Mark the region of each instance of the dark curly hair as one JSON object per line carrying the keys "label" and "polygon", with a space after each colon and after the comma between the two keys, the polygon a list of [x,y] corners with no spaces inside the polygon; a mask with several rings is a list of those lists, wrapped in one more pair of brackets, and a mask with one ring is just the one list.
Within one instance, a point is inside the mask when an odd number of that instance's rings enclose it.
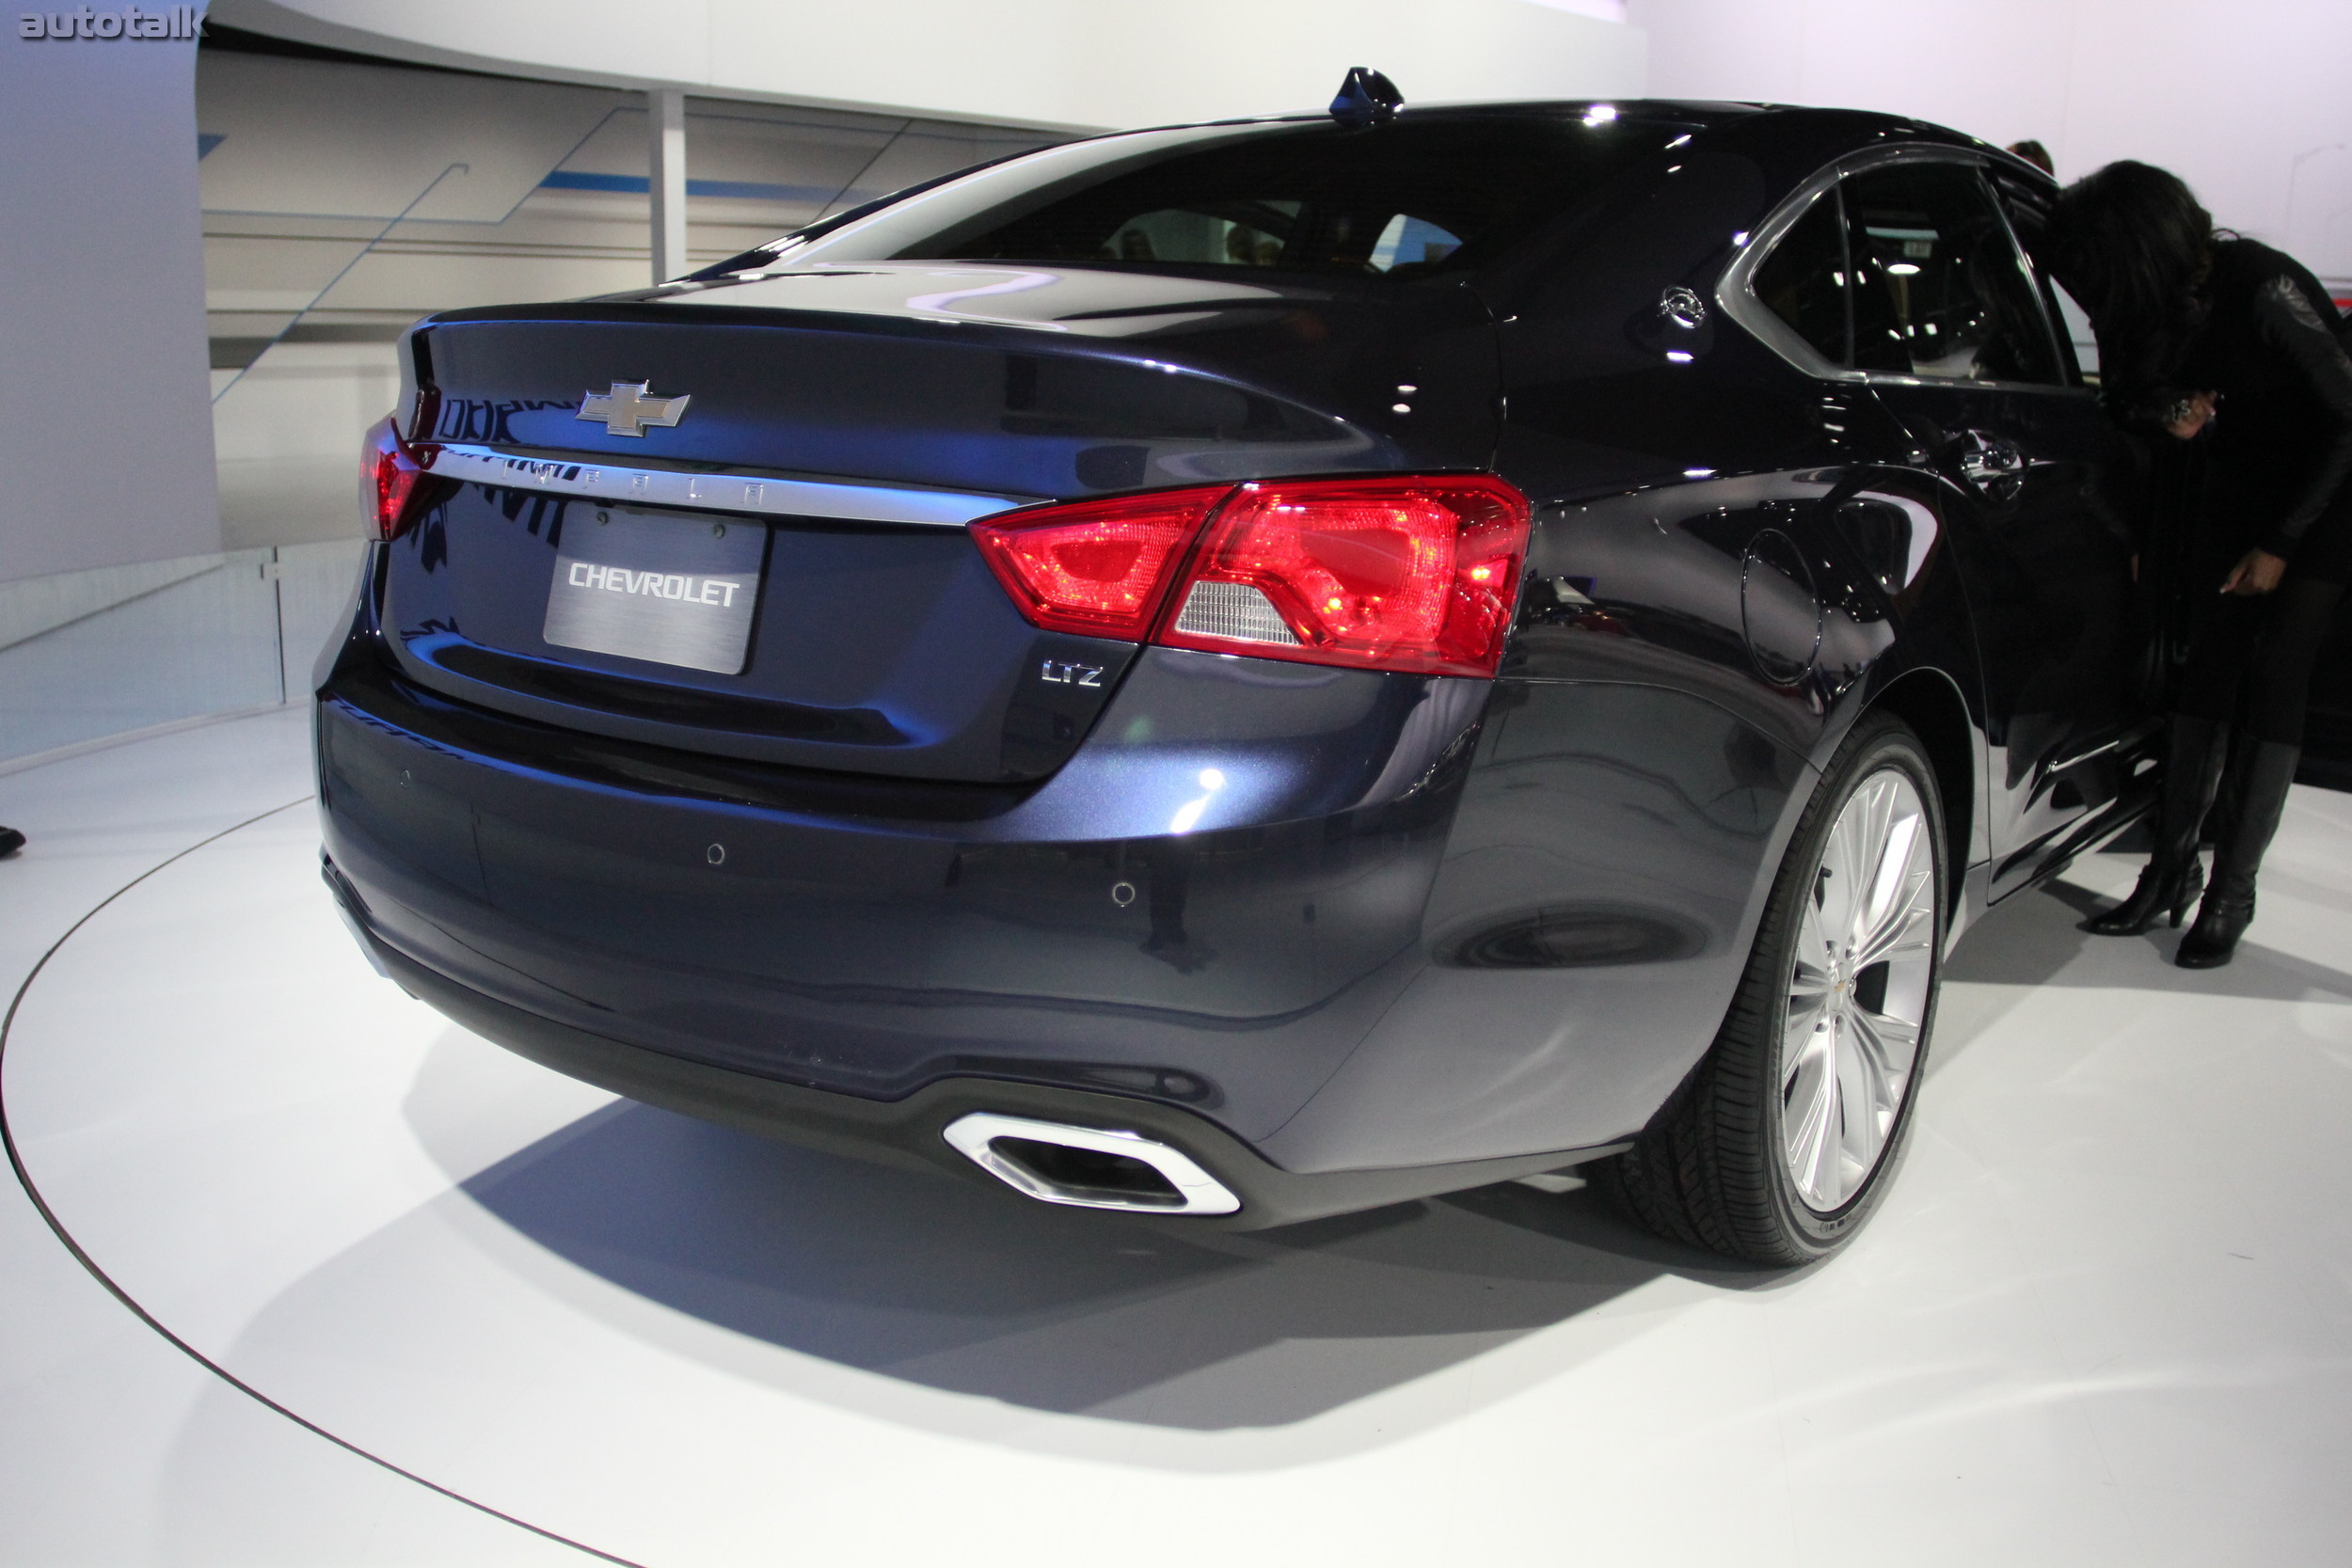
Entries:
{"label": "dark curly hair", "polygon": [[2129,160],[2112,163],[2062,190],[2042,242],[2042,261],[2089,312],[2098,340],[2104,388],[2112,405],[2130,415],[2152,416],[2182,395],[2173,383],[2184,352],[2209,308],[2204,293],[2217,234],[2207,213],[2183,180],[2164,169]]}

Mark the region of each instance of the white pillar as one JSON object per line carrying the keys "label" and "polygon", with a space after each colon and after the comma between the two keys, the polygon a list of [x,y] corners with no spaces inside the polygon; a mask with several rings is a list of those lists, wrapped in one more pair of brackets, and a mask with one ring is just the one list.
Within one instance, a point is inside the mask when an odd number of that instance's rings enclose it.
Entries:
{"label": "white pillar", "polygon": [[685,94],[675,90],[651,90],[646,93],[649,122],[649,182],[651,200],[652,282],[659,284],[691,271],[687,253]]}

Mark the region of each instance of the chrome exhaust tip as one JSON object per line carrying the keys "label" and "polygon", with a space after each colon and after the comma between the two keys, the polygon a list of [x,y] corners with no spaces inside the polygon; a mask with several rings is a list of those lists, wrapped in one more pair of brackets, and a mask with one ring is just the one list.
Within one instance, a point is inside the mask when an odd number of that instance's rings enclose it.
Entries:
{"label": "chrome exhaust tip", "polygon": [[968,1113],[944,1130],[945,1140],[984,1170],[1028,1196],[1050,1203],[1138,1212],[1209,1215],[1233,1213],[1243,1207],[1238,1196],[1183,1151],[1129,1131],[1086,1128],[983,1112]]}

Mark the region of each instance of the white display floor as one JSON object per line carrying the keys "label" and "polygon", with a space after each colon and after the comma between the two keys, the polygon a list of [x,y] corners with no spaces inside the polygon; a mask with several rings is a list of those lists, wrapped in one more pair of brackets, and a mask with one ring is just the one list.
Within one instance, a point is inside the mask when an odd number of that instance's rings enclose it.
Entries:
{"label": "white display floor", "polygon": [[0,864],[0,957],[10,993],[77,919],[21,994],[0,1058],[0,1098],[22,1166],[60,1230],[151,1324],[56,1272],[69,1254],[39,1223],[0,1215],[0,1275],[24,1280],[0,1300],[0,1561],[588,1561],[586,1556],[476,1510],[641,1564],[1389,1563],[2185,1564],[2344,1561],[2352,1547],[2352,797],[2296,791],[2249,942],[2231,969],[2191,975],[2162,961],[2173,939],[2097,942],[2072,928],[2090,895],[2127,886],[2136,862],[2103,856],[1972,932],[1952,966],[1914,1151],[1887,1207],[1840,1259],[1793,1275],[1743,1270],[1629,1231],[1589,1199],[1511,1186],[1271,1235],[1186,1238],[971,1186],[834,1160],[612,1099],[482,1043],[372,973],[320,884],[299,715],[279,713],[0,776],[0,816],[34,834],[25,857]]}

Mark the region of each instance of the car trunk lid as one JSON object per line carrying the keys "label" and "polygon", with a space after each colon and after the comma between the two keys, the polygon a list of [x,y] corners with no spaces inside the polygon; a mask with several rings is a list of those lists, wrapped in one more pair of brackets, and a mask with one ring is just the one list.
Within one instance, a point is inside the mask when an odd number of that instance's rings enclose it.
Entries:
{"label": "car trunk lid", "polygon": [[1486,313],[1459,287],[1255,283],[1081,269],[931,262],[793,274],[583,304],[457,312],[429,320],[410,337],[411,432],[430,448],[444,499],[389,549],[384,619],[394,654],[414,678],[454,696],[569,727],[716,754],[910,777],[1015,783],[1049,774],[1080,740],[1134,653],[1128,643],[1040,632],[1018,614],[960,525],[1026,501],[1279,475],[1485,467],[1492,451],[1494,361]]}

